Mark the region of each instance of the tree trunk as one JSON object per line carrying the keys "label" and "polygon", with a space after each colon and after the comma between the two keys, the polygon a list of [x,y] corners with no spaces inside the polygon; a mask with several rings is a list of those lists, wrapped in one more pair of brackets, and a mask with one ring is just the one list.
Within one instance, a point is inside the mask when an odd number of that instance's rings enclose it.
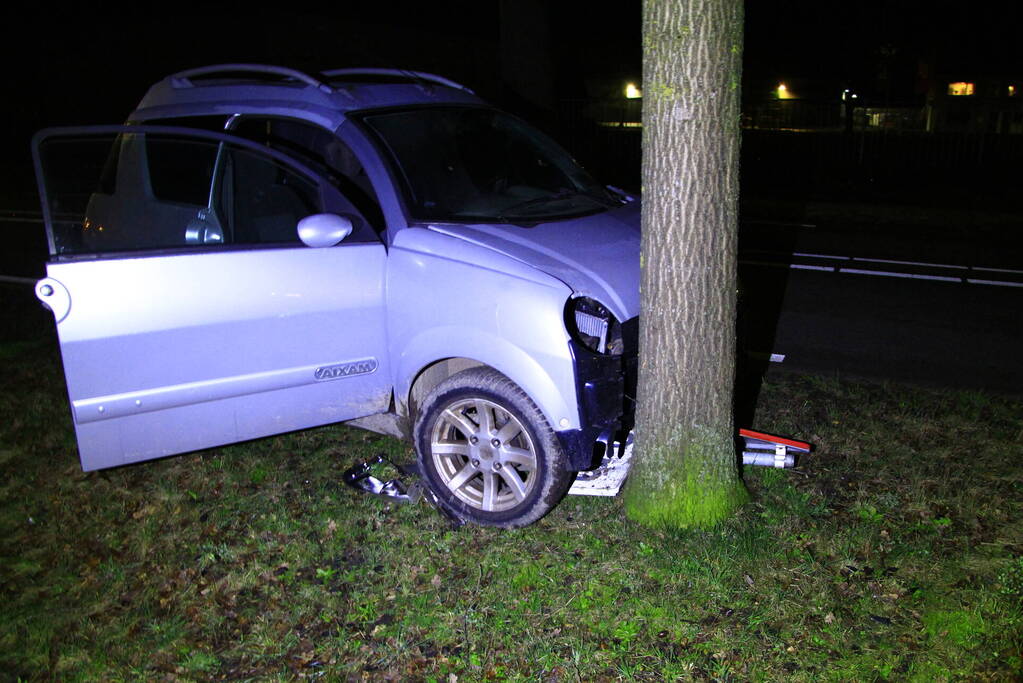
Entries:
{"label": "tree trunk", "polygon": [[640,359],[635,460],[625,492],[627,514],[638,521],[660,527],[708,527],[727,517],[748,497],[737,470],[733,409],[736,343],[735,339],[742,32],[742,0],[645,0],[643,7],[644,74],[643,93],[643,188]]}

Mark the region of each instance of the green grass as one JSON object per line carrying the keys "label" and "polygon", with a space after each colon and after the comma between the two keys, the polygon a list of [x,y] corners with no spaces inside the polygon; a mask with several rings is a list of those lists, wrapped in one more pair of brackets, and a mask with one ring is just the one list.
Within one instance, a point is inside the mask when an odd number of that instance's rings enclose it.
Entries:
{"label": "green grass", "polygon": [[79,468],[56,349],[50,341],[0,343],[0,600],[0,680],[289,680],[300,678],[371,680],[615,680],[1010,680],[1023,676],[1023,404],[1011,398],[816,377],[773,377],[762,389],[755,426],[814,442],[818,449],[796,471],[748,470],[744,475],[753,501],[711,532],[662,532],[629,523],[618,500],[570,498],[536,526],[516,531],[452,527],[427,505],[400,505],[353,491],[340,482],[345,467],[381,452],[394,459],[411,457],[399,441],[340,427],[323,428],[107,471],[84,474]]}

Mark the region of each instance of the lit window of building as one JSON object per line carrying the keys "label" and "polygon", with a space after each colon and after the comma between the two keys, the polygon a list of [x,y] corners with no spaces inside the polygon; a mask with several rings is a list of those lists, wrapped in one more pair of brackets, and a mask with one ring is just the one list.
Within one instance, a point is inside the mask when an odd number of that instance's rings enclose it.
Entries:
{"label": "lit window of building", "polygon": [[955,82],[948,85],[948,94],[951,96],[969,96],[974,94],[974,83],[966,82]]}

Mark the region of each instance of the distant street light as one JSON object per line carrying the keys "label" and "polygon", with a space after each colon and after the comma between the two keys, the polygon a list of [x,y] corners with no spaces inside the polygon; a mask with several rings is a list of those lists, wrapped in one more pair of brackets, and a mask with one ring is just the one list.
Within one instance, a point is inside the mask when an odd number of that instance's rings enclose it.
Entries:
{"label": "distant street light", "polygon": [[642,93],[641,89],[637,87],[634,83],[628,83],[625,88],[625,97],[628,99],[638,99],[642,97]]}

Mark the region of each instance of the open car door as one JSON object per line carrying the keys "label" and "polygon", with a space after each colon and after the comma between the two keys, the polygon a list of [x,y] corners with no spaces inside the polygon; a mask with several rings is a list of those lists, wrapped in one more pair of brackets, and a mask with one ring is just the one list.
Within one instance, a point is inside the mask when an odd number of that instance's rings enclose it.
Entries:
{"label": "open car door", "polygon": [[[40,132],[32,142],[50,254],[46,278],[37,283],[36,294],[55,317],[82,466],[87,471],[384,412],[390,404],[391,386],[386,353],[384,283],[387,251],[374,230],[334,186],[310,169],[280,153],[231,136],[180,128],[134,126],[61,129]],[[326,221],[351,226],[351,232],[333,246],[308,247],[298,238],[297,223],[317,213],[342,217]]]}

